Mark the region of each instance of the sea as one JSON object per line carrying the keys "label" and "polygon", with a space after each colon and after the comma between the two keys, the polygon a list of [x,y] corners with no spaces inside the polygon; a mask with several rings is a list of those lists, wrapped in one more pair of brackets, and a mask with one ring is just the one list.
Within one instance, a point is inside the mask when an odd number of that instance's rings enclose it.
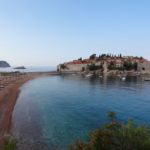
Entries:
{"label": "sea", "polygon": [[144,81],[142,77],[127,77],[125,81],[120,80],[120,78],[111,76],[97,77],[87,77],[77,74],[72,74],[68,75],[62,75],[42,77],[32,80],[26,83],[21,87],[21,91],[14,109],[12,117],[12,121],[11,134],[15,136],[18,140],[18,150],[67,150],[70,144],[79,139],[85,141],[87,140],[90,132],[103,125],[108,121],[107,112],[112,111],[116,112],[118,120],[122,122],[127,122],[128,119],[133,119],[136,124],[144,124],[150,127],[150,82]]}
{"label": "sea", "polygon": [[0,72],[13,72],[17,71],[22,72],[43,72],[56,71],[56,67],[46,66],[28,66],[30,67],[26,67],[26,69],[14,69],[14,67],[5,67],[7,68],[3,67],[0,67]]}

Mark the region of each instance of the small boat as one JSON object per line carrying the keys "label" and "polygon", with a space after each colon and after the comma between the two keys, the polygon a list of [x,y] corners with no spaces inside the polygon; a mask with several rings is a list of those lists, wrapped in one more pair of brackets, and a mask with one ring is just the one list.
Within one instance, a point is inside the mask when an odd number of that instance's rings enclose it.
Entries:
{"label": "small boat", "polygon": [[103,78],[103,76],[99,76],[99,78]]}
{"label": "small boat", "polygon": [[85,75],[85,77],[90,77],[94,75],[92,74],[89,74]]}
{"label": "small boat", "polygon": [[150,78],[146,78],[146,79],[143,80],[145,81],[150,81]]}
{"label": "small boat", "polygon": [[124,81],[126,80],[126,77],[122,77],[121,80]]}

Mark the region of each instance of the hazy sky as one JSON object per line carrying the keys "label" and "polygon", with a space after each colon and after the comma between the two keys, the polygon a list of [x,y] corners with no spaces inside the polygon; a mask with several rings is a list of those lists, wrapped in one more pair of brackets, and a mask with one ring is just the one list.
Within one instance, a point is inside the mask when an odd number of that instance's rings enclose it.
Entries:
{"label": "hazy sky", "polygon": [[33,66],[54,66],[65,61],[81,57],[87,57],[91,54],[96,53],[98,54],[103,53],[121,53],[127,55],[134,55],[143,56],[150,60],[150,0],[0,0],[0,60],[5,60],[14,66],[18,65]]}

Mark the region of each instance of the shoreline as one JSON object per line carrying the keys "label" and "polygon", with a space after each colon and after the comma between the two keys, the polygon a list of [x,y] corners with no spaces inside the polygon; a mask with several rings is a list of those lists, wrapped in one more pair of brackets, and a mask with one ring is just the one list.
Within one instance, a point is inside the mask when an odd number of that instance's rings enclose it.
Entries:
{"label": "shoreline", "polygon": [[3,146],[4,142],[3,139],[5,135],[9,134],[10,128],[11,128],[11,124],[12,114],[19,95],[21,86],[28,82],[29,81],[39,77],[45,76],[50,74],[45,73],[41,74],[42,73],[27,73],[27,74],[19,79],[14,80],[16,81],[12,81],[8,84],[10,85],[5,85],[5,88],[0,90],[0,147]]}
{"label": "shoreline", "polygon": [[98,76],[117,76],[115,77],[120,76],[135,76],[135,77],[137,76],[150,77],[150,72],[145,72],[131,71],[119,71],[113,70],[106,72],[102,72],[99,70],[95,70],[93,71],[64,71],[58,72],[61,74],[59,75],[64,74],[64,75],[67,74],[76,74],[85,75],[85,76],[89,74],[95,75]]}

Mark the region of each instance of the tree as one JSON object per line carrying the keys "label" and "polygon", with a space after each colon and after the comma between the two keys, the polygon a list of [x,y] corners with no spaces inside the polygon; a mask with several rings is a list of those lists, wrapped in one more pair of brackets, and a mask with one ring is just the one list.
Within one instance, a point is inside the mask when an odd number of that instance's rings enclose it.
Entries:
{"label": "tree", "polygon": [[93,54],[88,58],[92,60],[96,58],[96,54]]}
{"label": "tree", "polygon": [[66,65],[64,64],[62,64],[60,65],[61,69],[68,69]]}
{"label": "tree", "polygon": [[97,69],[102,69],[104,67],[101,65],[95,65],[94,63],[87,66],[87,67],[90,71],[99,70]]}
{"label": "tree", "polygon": [[123,65],[124,69],[127,70],[132,70],[133,69],[132,64],[133,63],[129,62],[125,61]]}
{"label": "tree", "polygon": [[140,59],[142,60],[143,58],[141,55]]}
{"label": "tree", "polygon": [[108,69],[111,70],[115,70],[116,68],[115,63],[114,62],[110,62],[110,64],[108,64]]}
{"label": "tree", "polygon": [[134,70],[137,71],[138,66],[137,62],[134,62],[133,65]]}
{"label": "tree", "polygon": [[77,60],[82,61],[82,57],[81,57]]}
{"label": "tree", "polygon": [[136,71],[138,66],[137,62],[132,62],[134,63],[125,61],[123,65],[124,70],[135,70]]}

